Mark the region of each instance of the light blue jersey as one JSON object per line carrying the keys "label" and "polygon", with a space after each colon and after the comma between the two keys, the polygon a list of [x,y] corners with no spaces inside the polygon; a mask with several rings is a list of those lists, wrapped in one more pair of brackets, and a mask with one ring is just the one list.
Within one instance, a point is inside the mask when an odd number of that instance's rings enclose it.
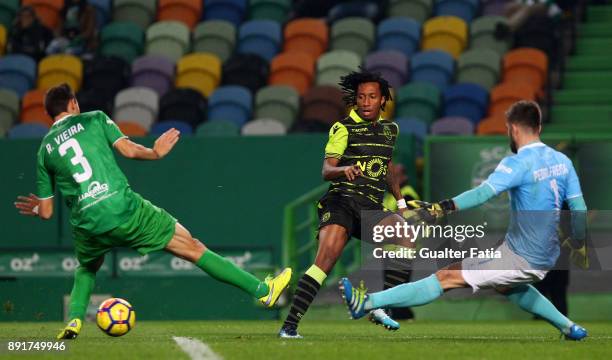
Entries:
{"label": "light blue jersey", "polygon": [[549,269],[554,266],[559,255],[558,226],[561,207],[564,201],[582,196],[579,180],[571,161],[567,156],[539,142],[520,147],[517,154],[504,158],[493,172],[483,184],[490,187],[496,195],[505,191],[509,192],[511,207],[511,217],[508,231],[505,238],[511,250],[525,259],[535,268]]}

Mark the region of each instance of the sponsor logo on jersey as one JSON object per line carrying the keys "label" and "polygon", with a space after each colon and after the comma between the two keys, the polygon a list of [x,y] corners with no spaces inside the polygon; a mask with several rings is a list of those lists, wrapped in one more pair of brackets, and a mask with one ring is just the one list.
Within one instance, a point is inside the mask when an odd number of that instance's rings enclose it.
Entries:
{"label": "sponsor logo on jersey", "polygon": [[383,133],[387,140],[390,141],[392,140],[393,134],[389,126],[384,126],[383,129]]}
{"label": "sponsor logo on jersey", "polygon": [[108,192],[109,188],[108,184],[104,183],[100,184],[101,183],[97,181],[93,181],[88,187],[88,191],[80,195],[78,199],[79,202],[89,198],[97,199],[99,196],[104,194]]}

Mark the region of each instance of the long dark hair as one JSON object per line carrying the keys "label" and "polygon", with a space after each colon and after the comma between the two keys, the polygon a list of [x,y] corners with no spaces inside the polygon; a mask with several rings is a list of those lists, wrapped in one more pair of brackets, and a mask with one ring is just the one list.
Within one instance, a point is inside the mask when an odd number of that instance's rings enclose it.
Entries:
{"label": "long dark hair", "polygon": [[[364,83],[375,82],[379,84],[381,94],[385,99],[385,104],[393,99],[392,98],[390,90],[391,87],[387,81],[382,77],[380,73],[369,71],[360,66],[358,71],[354,71],[345,76],[342,76],[339,84],[343,93],[343,100],[348,107],[354,107],[357,103],[357,94],[359,85]],[[384,105],[380,107],[384,111]]]}

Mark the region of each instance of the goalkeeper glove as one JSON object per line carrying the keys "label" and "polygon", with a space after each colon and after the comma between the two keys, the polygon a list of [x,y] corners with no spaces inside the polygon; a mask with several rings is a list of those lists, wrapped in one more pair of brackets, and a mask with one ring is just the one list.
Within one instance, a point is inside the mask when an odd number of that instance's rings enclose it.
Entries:
{"label": "goalkeeper glove", "polygon": [[436,223],[443,219],[447,215],[455,211],[456,209],[454,202],[450,199],[446,199],[441,201],[437,203],[429,203],[424,201],[416,200],[407,201],[408,209],[417,210],[425,210],[425,212],[420,214],[426,214],[423,216],[423,220],[428,223]]}

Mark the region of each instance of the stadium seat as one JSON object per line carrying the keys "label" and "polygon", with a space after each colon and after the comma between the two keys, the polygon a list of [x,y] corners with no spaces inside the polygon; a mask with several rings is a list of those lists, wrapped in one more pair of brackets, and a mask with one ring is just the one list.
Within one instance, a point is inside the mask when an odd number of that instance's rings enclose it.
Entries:
{"label": "stadium seat", "polygon": [[135,60],[132,65],[132,73],[131,82],[132,86],[147,87],[157,92],[160,97],[172,88],[174,79],[174,65],[168,58],[161,56],[144,56]]}
{"label": "stadium seat", "polygon": [[19,98],[18,94],[14,91],[9,89],[4,89],[0,88],[0,137],[4,137],[4,135],[13,124],[19,115]]}
{"label": "stadium seat", "polygon": [[243,23],[240,27],[239,32],[238,48],[237,49],[238,53],[249,53],[258,55],[269,61],[278,53],[281,48],[281,27],[279,23],[271,20],[254,20]]}
{"label": "stadium seat", "polygon": [[284,23],[286,20],[292,4],[292,0],[249,0],[249,19],[256,20],[271,20],[280,23]]}
{"label": "stadium seat", "polygon": [[504,82],[496,86],[491,90],[490,97],[490,101],[489,114],[493,116],[503,116],[512,104],[520,100],[535,100],[536,96],[536,90],[519,82],[509,83]]}
{"label": "stadium seat", "polygon": [[466,23],[470,23],[474,18],[478,12],[480,4],[480,0],[435,0],[435,8],[434,12],[436,16],[454,16],[463,19]]}
{"label": "stadium seat", "polygon": [[335,50],[345,50],[352,51],[361,57],[363,57],[367,54],[374,44],[375,38],[375,27],[371,20],[365,18],[349,17],[340,20],[333,24],[331,28],[331,34],[330,49]]}
{"label": "stadium seat", "polygon": [[393,119],[394,115],[395,115],[396,91],[394,88],[390,88],[390,93],[392,98],[390,101],[386,101],[386,102],[384,106],[384,110],[382,110],[381,115],[384,119]]}
{"label": "stadium seat", "polygon": [[326,23],[322,20],[309,18],[299,18],[286,24],[284,31],[284,52],[305,52],[311,55],[314,60],[326,51],[328,44],[329,30]]}
{"label": "stadium seat", "polygon": [[411,56],[420,49],[421,27],[420,23],[410,18],[398,17],[384,19],[377,27],[377,46],[378,50],[396,50],[402,52],[407,56]]}
{"label": "stadium seat", "polygon": [[428,124],[419,118],[403,117],[394,119],[394,122],[399,126],[400,137],[403,134],[409,134],[414,136],[415,140],[416,156],[423,156],[423,148],[424,142],[428,132]]}
{"label": "stadium seat", "polygon": [[489,96],[488,91],[477,84],[465,83],[463,84],[456,84],[447,88],[443,93],[444,103],[444,116],[456,116],[468,118],[475,124],[476,124],[484,117],[487,111]]}
{"label": "stadium seat", "polygon": [[349,72],[357,70],[361,64],[361,58],[354,52],[346,50],[336,50],[325,53],[317,59],[317,66],[316,85],[331,85],[338,86],[341,76],[345,76]]}
{"label": "stadium seat", "polygon": [[3,0],[0,4],[0,22],[6,29],[10,29],[13,23],[16,13],[19,8],[20,4],[20,0]]}
{"label": "stadium seat", "polygon": [[467,24],[460,18],[452,16],[439,16],[426,21],[424,25],[422,47],[423,50],[436,49],[445,51],[452,55],[454,58],[458,58],[462,51],[466,48],[467,42]]}
{"label": "stadium seat", "polygon": [[47,89],[63,83],[67,83],[75,93],[81,88],[83,73],[83,65],[81,59],[72,55],[63,54],[61,55],[53,55],[43,58],[40,62],[38,68],[38,88],[43,89]]}
{"label": "stadium seat", "polygon": [[114,22],[109,24],[102,29],[100,37],[101,41],[100,50],[100,55],[111,56],[115,56],[121,58],[129,63],[142,54],[144,47],[144,32],[136,25],[129,22]]}
{"label": "stadium seat", "polygon": [[158,21],[178,21],[184,23],[189,29],[193,29],[201,18],[203,9],[203,1],[199,0],[159,0],[157,17]]}
{"label": "stadium seat", "polygon": [[111,4],[112,0],[88,0],[88,3],[92,5],[96,11],[96,27],[99,29],[105,25],[110,21],[112,17],[111,12]]}
{"label": "stadium seat", "polygon": [[4,25],[0,24],[0,56],[3,56],[5,52],[5,50],[7,43],[7,31]]}
{"label": "stadium seat", "polygon": [[389,83],[392,87],[398,89],[408,81],[409,74],[408,73],[409,70],[408,57],[399,51],[391,50],[387,50],[385,51],[379,51],[371,53],[365,58],[364,65],[367,70],[380,73]]}
{"label": "stadium seat", "polygon": [[233,53],[236,42],[236,28],[232,23],[221,20],[209,20],[198,24],[194,31],[193,42],[193,52],[206,52],[214,54],[218,56],[222,62],[225,62]]}
{"label": "stadium seat", "polygon": [[375,23],[379,21],[382,15],[381,10],[381,6],[378,1],[358,0],[360,1],[355,1],[341,2],[333,6],[327,13],[327,22],[330,24],[334,24],[335,22],[348,17],[355,17],[366,18]]}
{"label": "stadium seat", "polygon": [[143,32],[153,22],[156,16],[157,8],[157,0],[113,0],[113,21],[118,22],[131,22],[138,26]]}
{"label": "stadium seat", "polygon": [[546,83],[548,71],[548,60],[546,55],[542,50],[531,48],[518,48],[506,53],[503,59],[503,67],[504,71],[503,78],[503,82],[522,83],[527,84],[538,92]]}
{"label": "stadium seat", "polygon": [[189,135],[193,134],[193,130],[192,126],[188,123],[180,120],[166,120],[154,124],[151,128],[150,135],[160,135],[172,128],[174,128],[179,131],[181,136],[185,135]]}
{"label": "stadium seat", "polygon": [[482,48],[491,49],[497,52],[500,56],[506,53],[511,48],[512,42],[511,36],[506,39],[497,39],[495,36],[495,31],[497,24],[502,23],[507,24],[507,19],[502,16],[484,16],[474,20],[470,25],[470,47],[473,49],[480,49]]}
{"label": "stadium seat", "polygon": [[20,115],[20,119],[22,123],[40,123],[48,127],[49,127],[53,124],[53,120],[46,112],[44,104],[44,101],[46,90],[35,89],[26,93],[22,99],[22,107]]}
{"label": "stadium seat", "polygon": [[[519,48],[534,48],[542,50],[547,56],[551,64],[555,65],[560,58],[564,56],[562,46],[558,45],[564,42],[557,34],[558,22],[544,14],[545,15],[532,16],[528,18],[522,26],[520,26],[514,34],[514,47]],[[587,39],[582,39],[577,42],[576,46]]]}
{"label": "stadium seat", "polygon": [[287,133],[287,129],[284,124],[279,121],[275,119],[257,119],[249,122],[244,125],[241,130],[242,135],[247,136],[261,136],[280,135],[284,135]]}
{"label": "stadium seat", "polygon": [[49,127],[44,125],[40,123],[24,123],[22,124],[18,124],[14,126],[9,130],[7,134],[7,138],[12,139],[38,138],[43,138],[47,134]]}
{"label": "stadium seat", "polygon": [[269,84],[274,85],[288,85],[294,87],[301,96],[310,88],[314,75],[314,59],[307,53],[291,52],[280,54],[273,59],[271,63],[270,72]]}
{"label": "stadium seat", "polygon": [[478,125],[477,130],[477,135],[507,135],[508,132],[503,115],[495,116],[483,119]]}
{"label": "stadium seat", "polygon": [[437,119],[441,103],[441,99],[440,92],[437,87],[429,83],[412,82],[399,89],[396,104],[396,117],[404,117],[417,118],[427,123],[430,123]]}
{"label": "stadium seat", "polygon": [[122,59],[117,57],[111,57],[99,56],[84,62],[84,76],[83,89],[94,89],[102,96],[109,99],[114,98],[119,91],[129,86],[131,70],[129,64]]}
{"label": "stadium seat", "polygon": [[130,137],[143,137],[148,134],[147,129],[141,125],[135,122],[129,121],[116,121],[117,125],[123,134]]}
{"label": "stadium seat", "polygon": [[192,53],[181,58],[177,65],[177,74],[174,85],[178,88],[191,88],[200,92],[204,97],[208,97],[219,84],[221,79],[221,60],[214,55],[209,53]]}
{"label": "stadium seat", "polygon": [[465,52],[458,58],[458,68],[456,81],[462,83],[472,83],[477,84],[488,90],[489,90],[498,83],[501,64],[501,58],[498,53],[490,49],[482,48],[484,49],[473,49]]}
{"label": "stadium seat", "polygon": [[308,91],[303,97],[303,107],[301,117],[301,122],[315,122],[325,124],[328,128],[334,123],[341,120],[346,117],[346,111],[341,90],[333,86],[316,86],[308,90]]}
{"label": "stadium seat", "polygon": [[411,81],[428,82],[436,86],[442,91],[452,82],[454,71],[454,63],[453,59],[448,53],[438,50],[431,50],[418,53],[411,59]]}
{"label": "stadium seat", "polygon": [[196,136],[201,137],[229,136],[236,136],[240,134],[240,128],[234,122],[222,120],[215,121],[206,122],[197,127]]}
{"label": "stadium seat", "polygon": [[198,125],[206,120],[207,108],[207,101],[198,91],[187,88],[182,89],[174,89],[169,91],[161,98],[159,108],[159,121],[172,120],[179,119],[188,123],[194,128]]}
{"label": "stadium seat", "polygon": [[60,13],[64,5],[64,0],[22,0],[22,6],[31,6],[35,11],[41,23],[50,29],[53,30],[57,29],[60,19],[61,14]]}
{"label": "stadium seat", "polygon": [[234,24],[237,28],[239,26],[245,16],[247,8],[247,0],[206,0],[205,2],[204,19],[209,20],[224,20]]}
{"label": "stadium seat", "polygon": [[473,135],[475,126],[469,119],[461,117],[445,117],[435,121],[431,124],[430,131],[432,135]]}
{"label": "stadium seat", "polygon": [[253,94],[260,88],[266,85],[269,77],[269,67],[267,62],[262,58],[254,54],[236,54],[226,61],[223,65],[223,72],[222,81],[223,85],[237,85],[247,87]]}
{"label": "stadium seat", "polygon": [[176,21],[162,21],[154,24],[149,27],[146,32],[146,55],[159,55],[164,56],[176,63],[181,57],[189,52],[190,46],[190,35],[189,28],[183,23]]}
{"label": "stadium seat", "polygon": [[232,85],[228,86],[223,86],[215,90],[211,95],[208,102],[208,117],[209,121],[220,120],[225,120],[234,122],[240,127],[244,125],[251,118],[253,98],[250,91],[244,87]]}
{"label": "stadium seat", "polygon": [[433,5],[433,0],[390,0],[388,11],[389,17],[406,17],[411,18],[421,23],[428,19],[432,13]]}
{"label": "stadium seat", "polygon": [[256,93],[255,102],[255,118],[270,119],[274,119],[284,124],[286,129],[290,129],[295,122],[299,113],[300,98],[298,93],[293,87],[280,85],[273,85],[262,88]]}
{"label": "stadium seat", "polygon": [[82,90],[76,93],[77,98],[81,112],[85,112],[98,110],[103,111],[106,115],[111,115],[113,107],[114,101],[114,96],[111,97],[110,94],[100,94],[95,88],[91,88],[93,89]]}
{"label": "stadium seat", "polygon": [[30,89],[34,86],[36,78],[36,62],[31,58],[25,55],[7,55],[0,58],[0,87],[12,90],[16,92],[21,97]]}
{"label": "stadium seat", "polygon": [[506,5],[508,4],[508,0],[489,0],[482,3],[483,4],[482,14],[486,16],[503,16],[505,12]]}
{"label": "stadium seat", "polygon": [[113,118],[136,122],[146,129],[150,129],[157,117],[159,108],[159,97],[156,92],[148,88],[142,87],[132,87],[120,91],[115,98],[114,111]]}

